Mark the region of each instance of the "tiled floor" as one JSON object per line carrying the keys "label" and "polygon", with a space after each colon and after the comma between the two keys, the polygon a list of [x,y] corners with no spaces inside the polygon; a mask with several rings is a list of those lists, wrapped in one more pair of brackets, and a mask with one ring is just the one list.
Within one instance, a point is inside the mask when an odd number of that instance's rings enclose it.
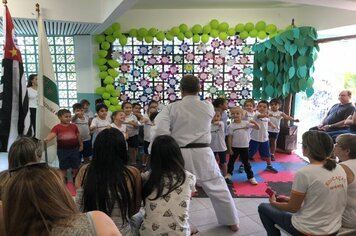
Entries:
{"label": "tiled floor", "polygon": [[[258,215],[257,209],[258,205],[262,202],[268,202],[268,199],[264,198],[235,198],[234,201],[239,213],[240,221],[240,230],[235,233],[231,231],[228,227],[219,225],[216,218],[211,202],[209,198],[193,198],[191,203],[190,216],[190,221],[192,225],[198,228],[199,232],[198,236],[229,236],[235,235],[244,236],[248,235],[255,236],[263,236],[267,235],[263,227]],[[3,153],[0,153],[0,171],[7,169],[7,154]]]}

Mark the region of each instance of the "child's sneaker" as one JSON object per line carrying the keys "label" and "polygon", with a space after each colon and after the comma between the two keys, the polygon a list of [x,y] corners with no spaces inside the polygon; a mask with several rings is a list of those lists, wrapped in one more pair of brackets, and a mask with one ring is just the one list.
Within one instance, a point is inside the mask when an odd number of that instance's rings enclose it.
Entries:
{"label": "child's sneaker", "polygon": [[277,171],[272,165],[267,165],[266,169],[264,170],[274,173],[278,173],[278,169]]}
{"label": "child's sneaker", "polygon": [[274,161],[275,161],[275,157],[272,153],[271,155],[271,160]]}
{"label": "child's sneaker", "polygon": [[252,185],[258,185],[258,183],[254,177],[252,178],[250,178],[249,181]]}
{"label": "child's sneaker", "polygon": [[238,173],[243,173],[244,171],[244,165],[242,164],[239,166]]}
{"label": "child's sneaker", "polygon": [[225,180],[227,184],[228,185],[232,185],[233,183],[229,178],[225,178]]}

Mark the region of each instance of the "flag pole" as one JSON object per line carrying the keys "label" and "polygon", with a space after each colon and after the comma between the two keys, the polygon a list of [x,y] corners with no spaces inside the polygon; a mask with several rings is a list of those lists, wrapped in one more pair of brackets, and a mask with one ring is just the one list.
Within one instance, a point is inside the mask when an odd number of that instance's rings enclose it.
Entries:
{"label": "flag pole", "polygon": [[[42,140],[44,149],[45,157],[45,162],[48,163],[48,154],[47,147],[47,143]],[[40,11],[40,6],[37,2],[35,5],[37,14],[37,18],[39,17]]]}
{"label": "flag pole", "polygon": [[5,6],[6,6],[7,2],[7,0],[4,0],[2,1]]}

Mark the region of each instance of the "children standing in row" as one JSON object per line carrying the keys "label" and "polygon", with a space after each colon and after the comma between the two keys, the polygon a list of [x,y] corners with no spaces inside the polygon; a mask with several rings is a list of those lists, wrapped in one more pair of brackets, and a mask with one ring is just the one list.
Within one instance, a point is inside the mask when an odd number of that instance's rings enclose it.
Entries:
{"label": "children standing in row", "polygon": [[215,114],[212,120],[211,129],[211,141],[210,146],[213,152],[214,152],[215,157],[215,159],[217,155],[219,159],[219,166],[222,171],[222,174],[225,179],[226,183],[230,185],[232,184],[232,181],[228,178],[227,174],[226,153],[227,149],[225,139],[225,125],[223,121],[221,121],[221,112],[222,112],[219,108],[215,108]]}
{"label": "children standing in row", "polygon": [[258,103],[256,115],[254,117],[254,121],[261,127],[257,130],[252,130],[251,135],[251,139],[249,145],[249,157],[251,160],[258,150],[261,158],[267,162],[267,166],[265,170],[274,173],[279,173],[271,164],[271,160],[269,143],[268,132],[268,125],[275,129],[275,125],[271,123],[269,118],[268,109],[269,104],[266,100],[262,100]]}
{"label": "children standing in row", "polygon": [[83,143],[78,128],[75,124],[71,124],[71,112],[66,109],[60,109],[57,114],[60,121],[60,123],[54,126],[51,131],[48,135],[44,140],[45,143],[47,143],[56,137],[57,137],[57,154],[59,161],[59,167],[65,180],[66,178],[68,169],[72,169],[73,175],[74,177],[78,170],[80,163],[79,152],[83,150]]}
{"label": "children standing in row", "polygon": [[242,162],[246,172],[247,178],[252,185],[257,185],[257,181],[254,177],[254,174],[251,168],[251,166],[248,160],[248,155],[250,136],[250,131],[253,127],[253,129],[258,130],[260,126],[253,120],[247,121],[242,119],[246,113],[241,108],[235,107],[230,109],[231,116],[233,121],[228,127],[228,144],[229,152],[230,156],[228,164],[228,177],[230,181],[231,177],[233,174],[235,160],[236,160],[239,155]]}
{"label": "children standing in row", "polygon": [[83,142],[83,149],[80,153],[80,160],[82,160],[83,158],[84,163],[87,163],[91,160],[89,159],[92,155],[92,145],[90,132],[89,127],[89,118],[85,115],[84,110],[82,103],[76,103],[72,106],[73,108],[74,115],[71,120],[73,124],[77,125],[80,134]]}
{"label": "children standing in row", "polygon": [[281,101],[278,99],[272,99],[270,102],[270,106],[269,115],[270,121],[274,124],[275,128],[271,127],[268,127],[269,138],[271,155],[271,160],[273,161],[275,160],[275,156],[274,156],[276,148],[276,145],[278,137],[280,130],[280,124],[282,119],[285,119],[290,121],[299,122],[299,119],[295,119],[292,117],[279,110]]}

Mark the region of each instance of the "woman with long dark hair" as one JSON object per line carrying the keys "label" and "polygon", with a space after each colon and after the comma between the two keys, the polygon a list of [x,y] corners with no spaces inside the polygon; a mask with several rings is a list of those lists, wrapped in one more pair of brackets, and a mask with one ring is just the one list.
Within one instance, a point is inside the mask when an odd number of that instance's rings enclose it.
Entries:
{"label": "woman with long dark hair", "polygon": [[139,211],[141,200],[141,176],[139,170],[132,166],[127,166],[128,158],[125,139],[122,133],[119,130],[112,128],[102,130],[98,135],[94,143],[93,156],[91,163],[85,165],[80,169],[75,182],[77,189],[76,201],[82,211],[85,212],[95,210],[103,211],[111,217],[123,235],[132,235],[132,230],[130,224],[130,218]]}
{"label": "woman with long dark hair", "polygon": [[302,137],[302,141],[303,155],[309,159],[310,164],[304,167],[297,172],[293,182],[290,198],[278,198],[274,193],[269,199],[269,203],[263,203],[259,205],[258,210],[261,220],[267,232],[268,236],[278,236],[281,232],[273,225],[277,224],[293,236],[304,235],[336,235],[341,226],[342,217],[347,201],[347,181],[346,174],[342,167],[336,164],[336,162],[330,158],[334,146],[332,138],[326,132],[314,131],[306,131]]}
{"label": "woman with long dark hair", "polygon": [[35,134],[36,128],[36,118],[37,100],[38,95],[37,88],[37,74],[30,74],[28,78],[27,90],[28,92],[29,104],[30,112],[31,124],[33,128],[34,133],[32,134]]}
{"label": "woman with long dark hair", "polygon": [[150,164],[151,168],[146,175],[147,181],[144,182],[142,193],[145,206],[145,215],[140,230],[140,236],[151,235],[190,235],[191,231],[188,221],[189,209],[191,194],[195,189],[195,176],[184,169],[184,160],[180,148],[175,140],[170,136],[166,135],[162,135],[156,137],[152,144]]}

